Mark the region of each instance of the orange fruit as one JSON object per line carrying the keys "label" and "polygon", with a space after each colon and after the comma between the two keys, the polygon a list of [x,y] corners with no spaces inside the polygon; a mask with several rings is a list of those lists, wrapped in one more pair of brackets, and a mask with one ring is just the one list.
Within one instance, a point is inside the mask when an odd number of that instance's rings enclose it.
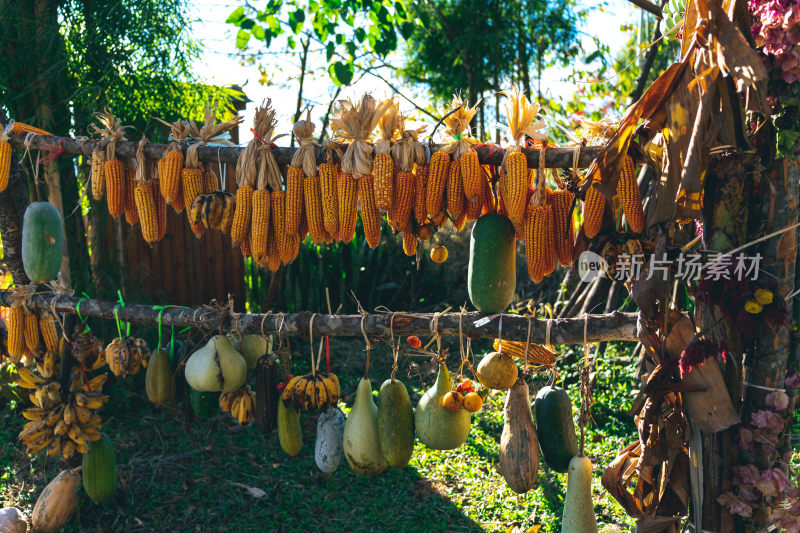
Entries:
{"label": "orange fruit", "polygon": [[463,399],[463,406],[468,412],[473,413],[478,411],[481,409],[483,401],[482,397],[476,392],[469,392]]}
{"label": "orange fruit", "polygon": [[431,260],[436,263],[442,263],[446,261],[448,257],[448,251],[446,247],[442,245],[437,245],[432,248],[430,254]]}
{"label": "orange fruit", "polygon": [[459,392],[455,391],[450,391],[444,396],[443,400],[443,404],[446,409],[453,412],[456,411],[462,407],[464,398]]}

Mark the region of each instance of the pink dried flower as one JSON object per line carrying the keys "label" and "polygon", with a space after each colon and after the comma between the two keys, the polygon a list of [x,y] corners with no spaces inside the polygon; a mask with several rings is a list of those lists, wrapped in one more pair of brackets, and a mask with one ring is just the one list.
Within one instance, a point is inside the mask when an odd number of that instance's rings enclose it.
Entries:
{"label": "pink dried flower", "polygon": [[771,392],[766,396],[765,401],[766,406],[770,407],[777,411],[783,411],[788,408],[789,400],[789,396],[785,392],[778,390]]}
{"label": "pink dried flower", "polygon": [[717,502],[728,509],[733,514],[737,514],[740,516],[747,518],[751,517],[753,509],[752,505],[730,492],[726,492],[717,498]]}

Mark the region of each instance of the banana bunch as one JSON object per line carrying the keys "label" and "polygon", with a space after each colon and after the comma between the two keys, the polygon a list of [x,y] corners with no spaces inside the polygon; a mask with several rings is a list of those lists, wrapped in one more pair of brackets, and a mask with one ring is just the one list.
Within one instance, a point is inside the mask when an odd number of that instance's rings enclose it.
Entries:
{"label": "banana bunch", "polygon": [[[47,350],[42,360],[36,360],[36,366],[37,372],[44,378],[49,379],[54,377],[60,368],[60,359],[59,354],[55,351]],[[28,373],[32,373],[28,369]]]}
{"label": "banana bunch", "polygon": [[31,456],[45,450],[48,457],[62,456],[67,460],[76,452],[84,454],[89,452],[88,443],[101,439],[102,418],[96,412],[110,397],[100,392],[108,374],[99,375],[84,383],[82,373],[74,372],[69,391],[62,391],[61,385],[58,381],[44,378],[25,368],[19,368],[17,384],[22,388],[32,390],[29,397],[34,407],[23,410],[23,416],[30,421],[23,428],[18,437],[27,448],[26,452]]}
{"label": "banana bunch", "polygon": [[286,402],[292,401],[297,409],[324,409],[329,406],[336,406],[340,395],[340,388],[338,379],[335,374],[313,373],[292,378],[286,385],[282,394],[282,400]]}
{"label": "banana bunch", "polygon": [[202,224],[208,229],[216,229],[228,234],[232,223],[235,207],[235,196],[227,191],[217,190],[218,191],[198,195],[194,200],[190,208],[189,216],[193,224],[198,225]]}
{"label": "banana bunch", "polygon": [[116,338],[106,347],[105,354],[105,359],[109,367],[116,377],[123,378],[129,375],[135,375],[141,368],[146,366],[149,355],[149,349],[146,342],[143,339],[127,336],[120,338]]}
{"label": "banana bunch", "polygon": [[220,409],[224,412],[228,412],[242,425],[249,424],[253,417],[256,401],[255,395],[249,386],[245,386],[236,391],[229,393],[224,392],[220,395],[219,402]]}

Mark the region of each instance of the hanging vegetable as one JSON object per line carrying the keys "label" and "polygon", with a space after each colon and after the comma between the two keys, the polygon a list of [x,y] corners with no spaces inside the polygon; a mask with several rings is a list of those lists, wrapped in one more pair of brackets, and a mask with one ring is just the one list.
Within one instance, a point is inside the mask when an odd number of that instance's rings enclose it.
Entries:
{"label": "hanging vegetable", "polygon": [[106,148],[105,160],[103,168],[103,174],[105,178],[105,187],[108,209],[111,216],[116,218],[123,214],[125,203],[125,182],[124,167],[121,161],[116,158],[116,143],[126,140],[124,133],[126,127],[106,108],[103,113],[96,113],[95,117],[102,127],[92,124],[92,132],[102,135],[102,143]]}
{"label": "hanging vegetable", "polygon": [[181,120],[170,123],[157,118],[161,122],[170,128],[170,143],[158,163],[158,172],[160,183],[160,191],[167,204],[171,205],[179,214],[184,208],[183,195],[181,187],[181,179],[184,160],[183,147],[189,134],[189,122]]}
{"label": "hanging vegetable", "polygon": [[[451,155],[453,162],[458,161],[459,172],[461,176],[464,197],[467,203],[461,203],[461,209],[457,209],[459,202],[463,202],[460,198],[461,188],[453,179],[452,183],[453,189],[448,188],[448,208],[452,207],[455,212],[451,212],[452,218],[458,218],[458,214],[470,205],[483,205],[485,191],[484,184],[486,177],[478,161],[478,155],[474,148],[479,141],[471,136],[470,124],[477,112],[480,101],[476,102],[472,107],[459,96],[454,95],[449,108],[457,110],[443,119],[447,127],[446,134],[453,140],[441,150],[447,154]],[[477,219],[479,215],[470,218]]]}
{"label": "hanging vegetable", "polygon": [[381,117],[378,126],[380,133],[378,140],[374,144],[374,153],[373,170],[376,206],[382,213],[387,212],[391,207],[394,196],[395,166],[391,154],[393,145],[398,137],[398,131],[401,127],[404,118],[399,112],[399,104],[391,98],[390,105]]}

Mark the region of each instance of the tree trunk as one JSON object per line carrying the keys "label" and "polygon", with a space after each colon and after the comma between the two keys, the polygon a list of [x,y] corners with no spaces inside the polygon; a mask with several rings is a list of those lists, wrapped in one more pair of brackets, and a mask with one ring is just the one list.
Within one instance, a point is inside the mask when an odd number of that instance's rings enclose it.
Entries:
{"label": "tree trunk", "polygon": [[[300,120],[302,112],[302,101],[308,54],[310,43],[310,36],[307,36],[306,41],[301,41],[302,45],[301,63],[300,67],[299,86],[297,96],[296,110],[295,110],[293,123]],[[291,148],[295,146],[295,137],[292,133],[290,144]]]}

